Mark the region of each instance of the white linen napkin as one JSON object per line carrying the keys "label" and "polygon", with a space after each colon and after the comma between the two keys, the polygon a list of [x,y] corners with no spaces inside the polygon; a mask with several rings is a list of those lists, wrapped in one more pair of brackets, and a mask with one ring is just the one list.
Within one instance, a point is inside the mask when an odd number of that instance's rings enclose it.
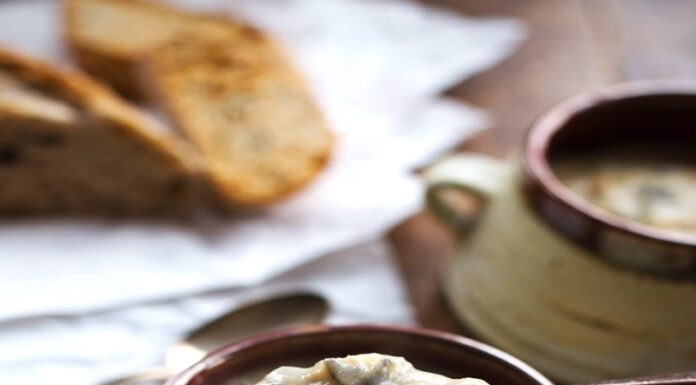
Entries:
{"label": "white linen napkin", "polygon": [[[229,13],[254,23],[283,41],[313,90],[338,139],[337,151],[328,170],[310,187],[288,201],[267,210],[228,221],[217,219],[189,226],[98,220],[8,220],[0,222],[0,384],[27,385],[87,385],[160,363],[164,349],[190,329],[253,298],[296,289],[311,289],[326,295],[333,308],[328,323],[364,322],[410,324],[415,323],[387,243],[377,240],[382,233],[420,208],[423,187],[410,171],[486,125],[483,113],[439,96],[442,90],[505,57],[525,35],[520,23],[504,19],[475,20],[403,0],[169,0],[185,7]],[[59,37],[58,1],[0,1],[0,43],[43,58],[67,62]]]}
{"label": "white linen napkin", "polygon": [[[255,285],[327,253],[374,239],[420,207],[423,187],[410,171],[484,126],[484,116],[477,111],[439,96],[441,92],[469,75],[490,66],[508,54],[525,34],[521,24],[507,19],[471,19],[403,0],[299,0],[175,1],[183,6],[232,14],[256,24],[283,41],[309,83],[337,136],[337,151],[329,168],[312,186],[291,199],[259,213],[227,221],[217,220],[190,226],[99,220],[5,220],[0,225],[0,321],[49,314],[78,314],[217,289]],[[11,1],[0,3],[0,43],[28,53],[60,61],[67,60],[60,43],[58,1]]]}
{"label": "white linen napkin", "polygon": [[176,341],[189,330],[254,298],[258,299],[296,290],[307,290],[322,293],[330,303],[331,311],[327,323],[336,324],[363,322],[393,324],[412,324],[413,320],[406,296],[401,286],[398,275],[390,261],[391,249],[383,240],[327,256],[277,276],[261,287],[250,289],[228,289],[198,295],[72,316],[39,317],[0,324],[0,384],[25,385],[89,385],[135,372],[162,363],[165,348]]}

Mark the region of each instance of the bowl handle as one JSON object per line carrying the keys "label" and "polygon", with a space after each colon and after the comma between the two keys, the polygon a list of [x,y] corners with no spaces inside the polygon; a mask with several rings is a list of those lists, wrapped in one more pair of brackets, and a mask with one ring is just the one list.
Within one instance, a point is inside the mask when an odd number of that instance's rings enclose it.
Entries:
{"label": "bowl handle", "polygon": [[[466,235],[471,231],[483,208],[486,204],[497,192],[508,174],[508,163],[481,154],[456,154],[437,162],[425,171],[425,176],[427,184],[426,202],[430,211],[443,223],[459,235]],[[467,196],[478,202],[477,208],[474,210],[457,205],[457,201],[462,199],[453,199],[455,194]]]}

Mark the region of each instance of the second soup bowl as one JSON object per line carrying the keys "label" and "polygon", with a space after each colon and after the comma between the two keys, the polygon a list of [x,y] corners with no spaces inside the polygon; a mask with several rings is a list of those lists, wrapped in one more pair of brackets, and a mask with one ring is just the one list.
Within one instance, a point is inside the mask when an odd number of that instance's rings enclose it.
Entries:
{"label": "second soup bowl", "polygon": [[547,378],[516,358],[482,343],[455,335],[413,328],[389,326],[359,325],[338,327],[324,326],[312,326],[270,333],[248,339],[231,345],[211,354],[200,362],[169,381],[166,385],[248,385],[256,383],[266,374],[277,367],[289,365],[307,367],[322,359],[364,353],[378,353],[404,357],[418,369],[444,375],[453,378],[473,377],[483,379],[493,385],[553,385]]}

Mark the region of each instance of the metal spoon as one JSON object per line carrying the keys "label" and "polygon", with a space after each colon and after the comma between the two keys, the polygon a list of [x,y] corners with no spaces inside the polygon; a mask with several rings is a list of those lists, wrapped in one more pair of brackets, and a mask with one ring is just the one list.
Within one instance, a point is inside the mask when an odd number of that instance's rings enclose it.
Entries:
{"label": "metal spoon", "polygon": [[592,383],[586,385],[696,385],[696,371],[692,372],[678,373],[637,378],[623,379],[609,380]]}
{"label": "metal spoon", "polygon": [[201,326],[190,332],[180,341],[167,348],[163,366],[149,369],[142,372],[106,382],[101,385],[161,384],[172,376],[195,363],[212,351],[232,342],[260,333],[282,328],[320,323],[326,316],[329,308],[327,301],[317,294],[307,292],[288,294],[253,302],[233,310]]}

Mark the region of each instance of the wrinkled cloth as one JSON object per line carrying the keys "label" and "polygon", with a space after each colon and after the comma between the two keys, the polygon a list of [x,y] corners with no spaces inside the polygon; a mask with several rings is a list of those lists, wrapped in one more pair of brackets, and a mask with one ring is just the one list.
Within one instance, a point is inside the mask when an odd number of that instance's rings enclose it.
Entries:
{"label": "wrinkled cloth", "polygon": [[[412,314],[388,246],[380,239],[383,233],[422,207],[423,185],[412,171],[487,125],[484,113],[440,96],[443,91],[469,76],[498,62],[512,51],[525,34],[524,26],[510,19],[473,19],[403,0],[169,0],[184,7],[230,14],[259,26],[281,41],[306,79],[338,140],[330,167],[311,186],[290,199],[266,210],[229,220],[214,218],[190,226],[106,220],[0,220],[0,383],[18,385],[87,385],[158,363],[167,345],[180,338],[186,331],[255,297],[304,288],[316,289],[331,301],[330,323],[364,322],[413,324]],[[40,57],[67,63],[69,59],[60,41],[59,1],[0,1],[0,43]]]}

